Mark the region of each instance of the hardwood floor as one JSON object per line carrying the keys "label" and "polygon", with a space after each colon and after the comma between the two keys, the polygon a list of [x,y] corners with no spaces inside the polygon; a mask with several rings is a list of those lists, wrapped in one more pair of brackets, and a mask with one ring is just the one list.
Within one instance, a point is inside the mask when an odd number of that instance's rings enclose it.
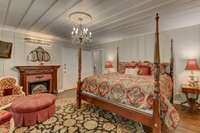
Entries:
{"label": "hardwood floor", "polygon": [[[181,120],[179,125],[177,129],[173,131],[169,131],[166,129],[163,130],[162,133],[200,133],[200,112],[194,113],[190,113],[189,109],[185,107],[180,107],[182,106],[178,105],[176,107],[180,115]],[[59,94],[58,93],[58,98],[65,98],[67,97],[72,98],[76,96],[75,89],[72,89],[65,91]]]}
{"label": "hardwood floor", "polygon": [[189,110],[189,108],[178,106],[177,105],[177,109],[180,115],[181,120],[179,125],[175,132],[176,133],[200,133],[200,112],[191,113]]}

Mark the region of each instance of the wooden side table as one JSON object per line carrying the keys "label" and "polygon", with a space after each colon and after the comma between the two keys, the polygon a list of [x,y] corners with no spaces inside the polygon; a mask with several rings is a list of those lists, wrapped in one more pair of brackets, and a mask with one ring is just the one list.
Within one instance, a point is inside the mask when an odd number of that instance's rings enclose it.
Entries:
{"label": "wooden side table", "polygon": [[[200,93],[200,87],[196,88],[188,87],[182,87],[182,92],[186,95],[187,101],[186,101],[181,104],[188,103],[192,112],[195,112],[199,110],[200,104],[199,102],[198,104],[198,100]],[[189,94],[193,94],[196,95],[195,98],[189,97]]]}

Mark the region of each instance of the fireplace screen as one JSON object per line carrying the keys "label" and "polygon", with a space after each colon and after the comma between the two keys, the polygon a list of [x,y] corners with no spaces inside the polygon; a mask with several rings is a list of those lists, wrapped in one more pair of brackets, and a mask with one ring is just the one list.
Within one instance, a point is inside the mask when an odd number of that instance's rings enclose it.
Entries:
{"label": "fireplace screen", "polygon": [[49,82],[49,80],[47,81],[41,81],[37,82],[29,83],[29,94],[45,93],[47,93],[49,89],[50,80]]}

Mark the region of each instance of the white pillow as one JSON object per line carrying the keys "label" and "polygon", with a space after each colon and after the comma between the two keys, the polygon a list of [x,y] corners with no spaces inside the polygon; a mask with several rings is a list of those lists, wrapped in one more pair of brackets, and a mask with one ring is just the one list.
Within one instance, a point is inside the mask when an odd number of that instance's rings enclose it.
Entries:
{"label": "white pillow", "polygon": [[137,75],[138,71],[138,68],[126,68],[125,70],[125,74]]}

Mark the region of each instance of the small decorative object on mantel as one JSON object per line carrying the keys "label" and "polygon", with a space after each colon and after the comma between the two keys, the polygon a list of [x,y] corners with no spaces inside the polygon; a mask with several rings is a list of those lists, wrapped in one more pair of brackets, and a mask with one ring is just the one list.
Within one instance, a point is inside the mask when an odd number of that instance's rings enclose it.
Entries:
{"label": "small decorative object on mantel", "polygon": [[188,85],[190,87],[199,87],[199,81],[196,79],[195,81],[194,71],[196,71],[200,70],[200,68],[199,67],[196,59],[188,59],[186,65],[185,70],[187,70],[191,71],[191,75],[189,76],[190,78]]}
{"label": "small decorative object on mantel", "polygon": [[13,43],[9,42],[0,41],[0,58],[11,58],[12,48],[12,44]]}
{"label": "small decorative object on mantel", "polygon": [[43,62],[49,62],[51,58],[49,53],[40,46],[30,52],[28,56],[28,61],[35,62],[40,62],[41,65],[43,65]]}

